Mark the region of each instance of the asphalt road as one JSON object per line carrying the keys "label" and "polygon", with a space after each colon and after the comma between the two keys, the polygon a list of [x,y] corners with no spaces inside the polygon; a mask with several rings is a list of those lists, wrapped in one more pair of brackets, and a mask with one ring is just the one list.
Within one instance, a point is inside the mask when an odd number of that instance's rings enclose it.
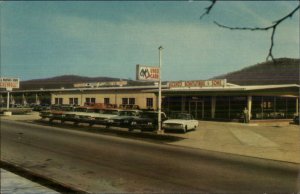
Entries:
{"label": "asphalt road", "polygon": [[115,193],[120,192],[155,193],[193,192],[200,193],[204,192],[217,193],[291,193],[299,191],[298,167],[292,164],[264,160],[204,151],[197,149],[192,149],[132,139],[92,133],[41,125],[13,121],[1,120],[1,160],[13,163],[37,173],[39,173],[63,183],[92,193],[107,192]]}

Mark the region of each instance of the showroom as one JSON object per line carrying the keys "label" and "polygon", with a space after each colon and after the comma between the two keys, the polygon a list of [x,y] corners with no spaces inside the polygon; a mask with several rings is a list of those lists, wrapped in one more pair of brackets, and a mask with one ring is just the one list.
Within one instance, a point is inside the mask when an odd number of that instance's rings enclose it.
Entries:
{"label": "showroom", "polygon": [[[247,108],[249,120],[276,119],[292,119],[295,115],[299,113],[299,84],[271,85],[241,86],[228,83],[224,80],[197,80],[195,81],[188,81],[168,82],[162,86],[162,110],[169,114],[173,112],[187,112],[192,114],[196,119],[203,120],[209,120],[238,121],[243,115],[243,110]],[[157,109],[158,95],[158,86],[154,84],[142,86],[107,86],[75,88],[70,88],[31,90],[17,90],[10,92],[11,104],[74,104],[82,106],[85,104],[99,103],[108,104],[115,104],[118,108],[121,105],[135,105],[141,109]],[[0,101],[4,104],[7,95],[5,91],[1,91]]]}

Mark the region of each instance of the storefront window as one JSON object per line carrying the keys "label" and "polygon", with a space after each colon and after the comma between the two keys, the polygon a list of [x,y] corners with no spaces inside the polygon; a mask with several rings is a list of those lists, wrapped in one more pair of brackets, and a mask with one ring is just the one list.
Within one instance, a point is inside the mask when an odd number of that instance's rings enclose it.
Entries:
{"label": "storefront window", "polygon": [[78,105],[78,98],[69,98],[69,104],[74,105]]}
{"label": "storefront window", "polygon": [[104,104],[110,104],[110,98],[104,98]]}
{"label": "storefront window", "polygon": [[129,98],[129,103],[130,105],[134,105],[135,103],[135,98]]}
{"label": "storefront window", "polygon": [[149,108],[153,108],[153,98],[147,98],[146,101],[146,107]]}

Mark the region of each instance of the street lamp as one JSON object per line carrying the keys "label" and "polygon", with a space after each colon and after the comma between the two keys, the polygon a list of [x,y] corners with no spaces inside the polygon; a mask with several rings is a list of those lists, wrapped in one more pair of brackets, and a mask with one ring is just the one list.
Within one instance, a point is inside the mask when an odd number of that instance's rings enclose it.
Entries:
{"label": "street lamp", "polygon": [[159,87],[158,102],[158,129],[157,133],[162,134],[163,132],[161,128],[161,78],[162,70],[161,72],[162,60],[162,53],[163,47],[161,46],[159,46],[159,73]]}

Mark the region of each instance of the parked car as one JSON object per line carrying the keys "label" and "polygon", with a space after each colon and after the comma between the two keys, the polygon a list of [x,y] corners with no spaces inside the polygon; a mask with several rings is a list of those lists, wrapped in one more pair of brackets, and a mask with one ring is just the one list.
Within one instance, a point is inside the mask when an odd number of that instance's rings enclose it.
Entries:
{"label": "parked car", "polygon": [[[144,111],[146,112],[142,112],[140,117],[138,118],[134,118],[132,121],[130,126],[128,127],[129,131],[131,131],[135,129],[139,129],[142,131],[153,131],[158,129],[158,112],[156,111]],[[163,112],[161,112],[161,118],[162,122],[168,119],[165,113]]]}
{"label": "parked car", "polygon": [[51,105],[51,110],[45,110],[40,112],[40,117],[42,117],[42,119],[49,119],[49,122],[52,122],[54,120],[58,120],[62,122],[64,122],[65,117],[67,112],[73,111],[74,109],[74,107],[69,105]]}
{"label": "parked car", "polygon": [[112,118],[119,115],[119,114],[121,110],[119,109],[104,109],[102,113],[95,114],[93,117],[93,119],[90,123],[90,125],[98,124],[101,125],[105,125],[105,126],[107,125],[107,121]]}
{"label": "parked car", "polygon": [[38,112],[46,110],[50,110],[50,105],[46,104],[39,104],[41,105],[36,105],[33,107],[33,111],[38,111]]}
{"label": "parked car", "polygon": [[83,123],[88,123],[91,125],[95,117],[99,115],[97,114],[101,112],[101,109],[90,107],[77,107],[73,110],[75,111],[66,112],[64,117],[63,122],[67,121],[74,122],[74,124]]}
{"label": "parked car", "polygon": [[119,115],[108,119],[106,125],[108,129],[111,126],[124,127],[128,128],[131,124],[131,122],[135,119],[140,117],[141,111],[139,110],[121,110],[119,113]]}
{"label": "parked car", "polygon": [[198,121],[194,119],[192,115],[191,114],[183,113],[176,113],[169,119],[163,122],[162,127],[164,129],[180,130],[184,132],[185,133],[189,130],[196,129],[199,125]]}

